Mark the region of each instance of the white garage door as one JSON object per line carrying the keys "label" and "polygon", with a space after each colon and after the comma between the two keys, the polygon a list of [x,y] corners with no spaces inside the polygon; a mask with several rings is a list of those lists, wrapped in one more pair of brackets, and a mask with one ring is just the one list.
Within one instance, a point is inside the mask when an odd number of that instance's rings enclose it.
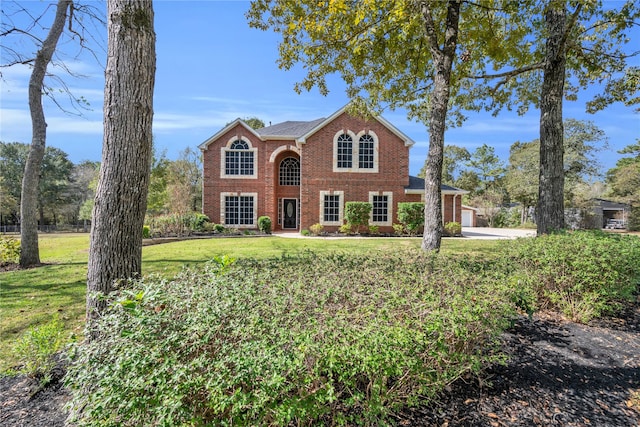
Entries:
{"label": "white garage door", "polygon": [[461,213],[461,225],[464,227],[471,227],[472,225],[472,220],[473,212],[468,210],[462,210]]}

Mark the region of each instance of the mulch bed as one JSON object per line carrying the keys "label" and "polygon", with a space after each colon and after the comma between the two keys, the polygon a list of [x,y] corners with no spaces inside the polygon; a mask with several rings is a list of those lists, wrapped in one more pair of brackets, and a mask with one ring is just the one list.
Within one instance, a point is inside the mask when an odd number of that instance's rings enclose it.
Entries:
{"label": "mulch bed", "polygon": [[[402,426],[604,426],[640,426],[640,304],[628,309],[623,316],[596,321],[588,325],[576,324],[551,315],[536,316],[533,322],[521,317],[502,337],[502,347],[508,358],[507,364],[490,366],[480,378],[454,383],[438,401],[427,406],[410,409],[397,415],[396,422]],[[51,386],[37,392],[37,382],[20,376],[0,378],[0,425],[8,427],[14,426],[53,427],[64,425],[65,415],[61,408],[69,397],[60,382],[64,368],[58,368]]]}

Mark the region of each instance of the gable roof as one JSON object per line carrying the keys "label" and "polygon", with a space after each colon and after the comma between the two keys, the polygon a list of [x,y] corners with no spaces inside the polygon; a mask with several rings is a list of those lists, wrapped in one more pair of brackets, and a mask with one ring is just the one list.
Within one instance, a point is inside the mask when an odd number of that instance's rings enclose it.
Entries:
{"label": "gable roof", "polygon": [[319,124],[325,121],[325,118],[320,118],[310,121],[288,121],[269,126],[256,130],[257,133],[264,139],[297,139],[308,132]]}
{"label": "gable roof", "polygon": [[[259,139],[263,141],[276,139],[283,140],[292,140],[298,143],[305,144],[307,139],[330,122],[345,112],[349,104],[347,104],[327,118],[321,118],[310,121],[287,121],[255,130],[239,118],[229,124],[198,146],[201,150],[205,150],[210,144],[239,123]],[[373,117],[404,142],[407,147],[413,146],[415,142],[405,134],[381,116],[375,116]]]}
{"label": "gable roof", "polygon": [[[425,188],[425,179],[413,176],[409,176],[409,185],[405,187],[405,194],[424,194]],[[468,194],[469,191],[464,190],[444,184],[441,184],[441,194]]]}
{"label": "gable roof", "polygon": [[197,147],[201,150],[205,150],[208,146],[210,144],[221,136],[229,130],[239,124],[243,126],[244,128],[248,130],[259,139],[262,139],[258,133],[245,122],[239,118],[237,118],[215,134],[207,139],[201,144]]}
{"label": "gable roof", "polygon": [[[319,122],[307,132],[296,139],[296,142],[301,143],[306,143],[306,140],[319,130],[343,113],[345,113],[349,104],[347,104],[327,118]],[[409,137],[381,116],[374,116],[374,118],[393,133],[399,138],[405,142],[405,146],[409,147],[413,146],[415,142]]]}

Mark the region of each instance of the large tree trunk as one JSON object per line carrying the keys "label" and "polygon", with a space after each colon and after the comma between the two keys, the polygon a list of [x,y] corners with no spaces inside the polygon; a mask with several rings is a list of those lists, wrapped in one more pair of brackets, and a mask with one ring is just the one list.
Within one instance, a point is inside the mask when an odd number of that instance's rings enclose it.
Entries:
{"label": "large tree trunk", "polygon": [[540,166],[539,193],[537,215],[537,234],[540,235],[564,228],[564,203],[563,140],[564,136],[562,111],[564,91],[566,57],[564,51],[564,40],[566,21],[566,7],[565,3],[549,4],[545,17],[548,36],[546,47],[543,83],[541,93],[540,111],[541,115],[540,124]]}
{"label": "large tree trunk", "polygon": [[67,11],[72,4],[72,0],[59,0],[53,24],[40,49],[37,53],[29,83],[28,95],[32,124],[32,142],[26,164],[22,183],[20,212],[21,218],[21,242],[20,265],[24,268],[40,264],[38,240],[38,190],[42,161],[44,156],[46,143],[46,124],[42,102],[42,89],[46,71],[63,30],[67,15]]}
{"label": "large tree trunk", "polygon": [[104,128],[102,162],[95,200],[91,230],[87,288],[87,319],[90,339],[97,337],[91,331],[91,323],[104,309],[104,303],[95,293],[108,294],[113,288],[116,281],[136,277],[141,274],[142,231],[145,214],[152,152],[153,93],[155,77],[156,56],[155,51],[154,14],[151,0],[107,0],[108,24],[108,57],[105,75]]}
{"label": "large tree trunk", "polygon": [[429,149],[425,169],[425,211],[424,232],[421,248],[426,251],[439,251],[440,247],[443,228],[442,219],[442,201],[441,192],[444,145],[446,122],[450,92],[451,71],[457,43],[460,6],[460,0],[450,0],[448,4],[445,39],[443,49],[439,48],[436,30],[429,6],[427,2],[422,3],[422,11],[431,53],[435,64],[434,89],[431,95],[429,125]]}

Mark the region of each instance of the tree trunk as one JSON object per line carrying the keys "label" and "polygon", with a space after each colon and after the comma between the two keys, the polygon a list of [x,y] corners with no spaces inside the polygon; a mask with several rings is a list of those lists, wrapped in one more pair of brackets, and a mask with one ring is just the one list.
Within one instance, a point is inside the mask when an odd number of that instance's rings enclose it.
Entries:
{"label": "tree trunk", "polygon": [[564,203],[563,140],[564,136],[562,111],[564,91],[566,57],[564,51],[564,38],[566,22],[566,6],[563,1],[562,4],[549,4],[545,17],[548,36],[546,47],[544,73],[541,95],[540,110],[541,115],[540,126],[540,170],[538,208],[537,217],[537,234],[540,235],[564,228]]}
{"label": "tree trunk", "polygon": [[24,268],[40,264],[38,241],[38,190],[42,161],[44,156],[46,143],[46,124],[42,102],[42,90],[48,64],[49,64],[63,30],[67,15],[67,11],[72,4],[72,0],[59,0],[54,21],[45,40],[37,53],[29,83],[28,95],[32,124],[32,142],[26,164],[22,183],[20,212],[21,218],[21,242],[20,265]]}
{"label": "tree trunk", "polygon": [[87,287],[87,305],[88,339],[97,338],[91,331],[91,322],[98,317],[105,307],[104,302],[96,297],[96,293],[109,294],[117,281],[139,276],[141,272],[142,232],[145,214],[152,152],[153,91],[154,87],[156,59],[155,51],[154,14],[151,0],[107,0],[108,28],[108,57],[105,75],[104,128],[102,161],[92,217]]}
{"label": "tree trunk", "polygon": [[450,92],[450,81],[453,61],[457,44],[460,4],[459,0],[449,0],[447,10],[445,39],[442,51],[438,45],[438,40],[435,27],[429,7],[427,2],[422,3],[422,12],[425,19],[425,26],[432,56],[435,64],[434,87],[430,104],[429,129],[429,149],[425,167],[425,209],[424,232],[421,246],[424,251],[439,251],[443,232],[441,187],[445,132]]}

